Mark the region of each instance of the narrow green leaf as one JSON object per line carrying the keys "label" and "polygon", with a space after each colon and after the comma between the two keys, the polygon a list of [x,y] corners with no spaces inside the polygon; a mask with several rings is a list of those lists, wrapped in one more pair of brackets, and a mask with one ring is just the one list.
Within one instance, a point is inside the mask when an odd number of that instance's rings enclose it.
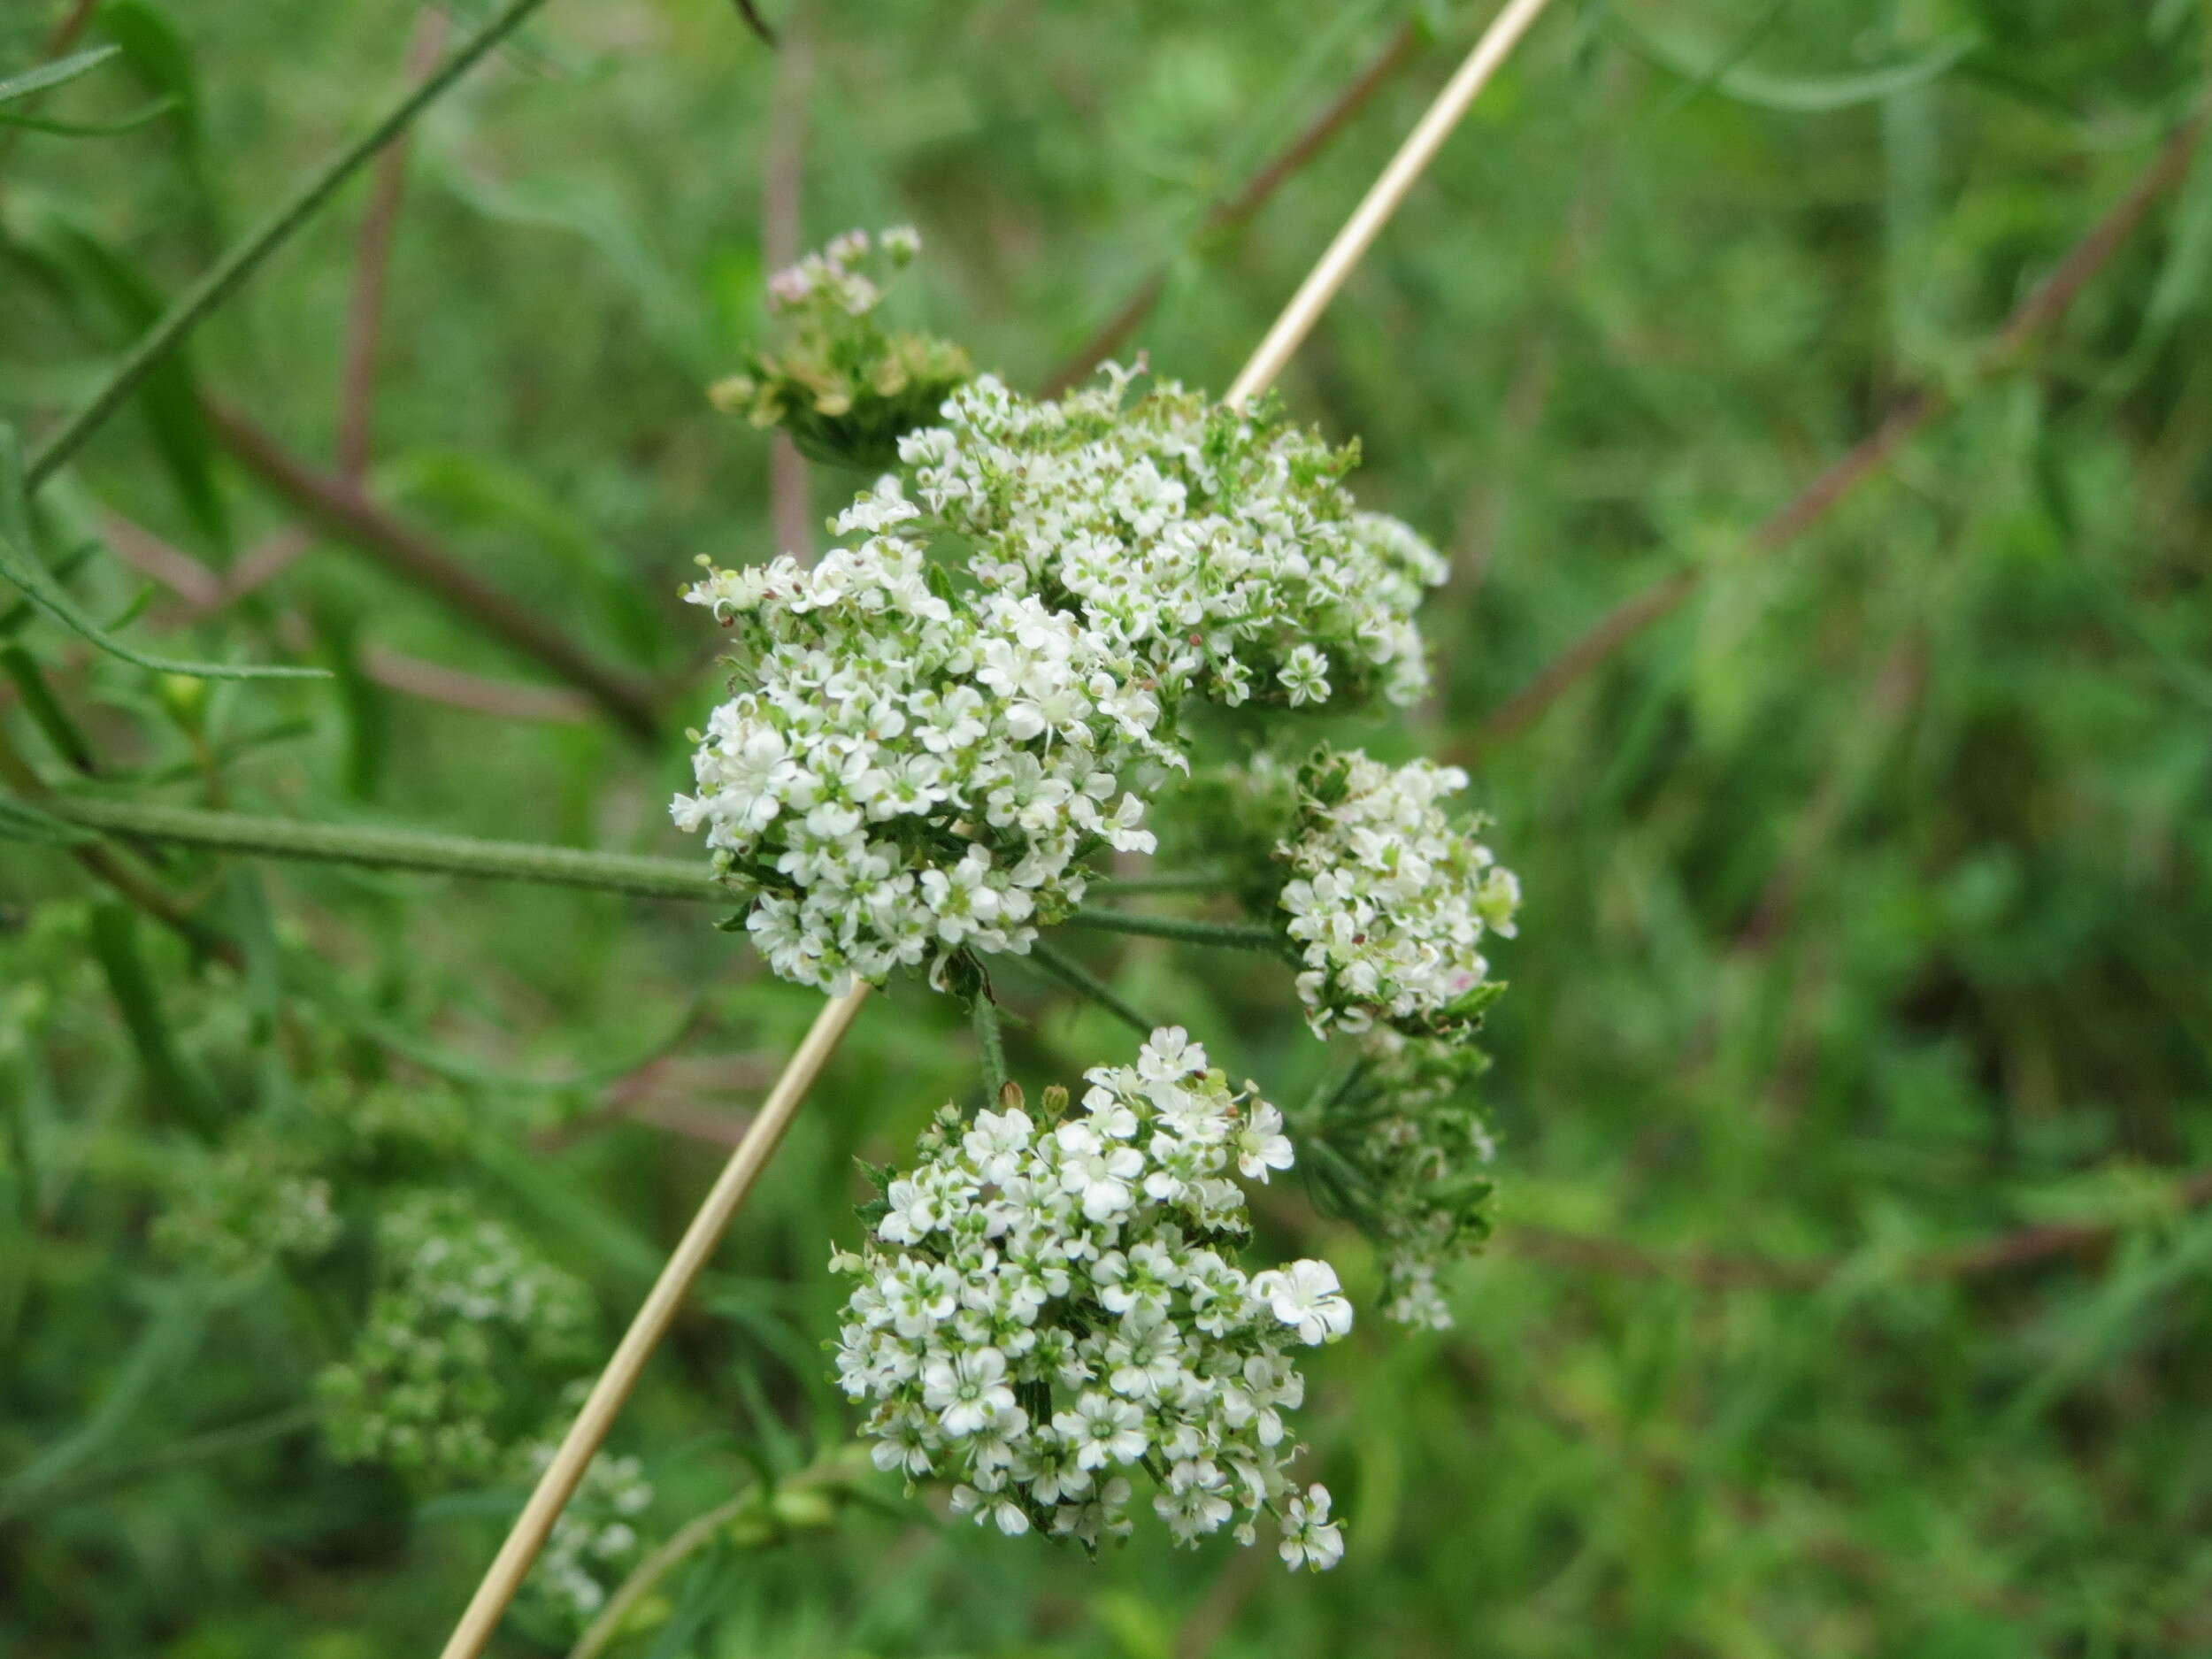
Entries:
{"label": "narrow green leaf", "polygon": [[119,54],[119,48],[110,45],[83,50],[0,80],[0,105],[11,103],[74,80]]}
{"label": "narrow green leaf", "polygon": [[37,663],[20,644],[10,643],[0,647],[0,669],[15,686],[25,710],[58,755],[74,770],[89,775],[95,769],[90,748],[50,689]]}
{"label": "narrow green leaf", "polygon": [[222,239],[224,213],[208,158],[198,73],[189,44],[173,23],[149,0],[104,0],[96,14],[96,27],[123,53],[123,66],[150,94],[175,100],[168,121],[176,139],[173,155],[187,185],[204,234],[216,242]]}
{"label": "narrow green leaf", "polygon": [[[91,303],[85,324],[101,344],[121,349],[141,336],[162,316],[163,302],[158,289],[140,266],[104,236],[52,202],[33,198],[11,211],[4,229],[11,249],[42,264],[48,281],[71,284],[81,315]],[[131,400],[143,416],[172,488],[197,528],[219,546],[230,546],[230,531],[219,486],[218,449],[208,426],[188,347],[181,345],[149,370]]]}
{"label": "narrow green leaf", "polygon": [[359,619],[348,609],[333,601],[321,601],[311,607],[313,626],[333,672],[344,733],[343,788],[349,798],[367,803],[377,795],[390,735],[389,699],[384,689],[369,678],[361,663]]}
{"label": "narrow green leaf", "polygon": [[204,1298],[184,1291],[171,1294],[157,1313],[88,1417],[79,1427],[55,1442],[0,1488],[0,1501],[10,1509],[104,1449],[127,1426],[142,1402],[183,1371],[205,1329],[210,1311]]}
{"label": "narrow green leaf", "polygon": [[[234,666],[168,658],[143,653],[115,639],[85,615],[50,571],[11,535],[0,532],[0,577],[17,588],[34,607],[109,654],[150,671],[204,679],[327,679],[325,670],[280,666]],[[0,526],[21,526],[27,519],[20,449],[12,426],[0,422]]]}
{"label": "narrow green leaf", "polygon": [[1743,103],[1786,113],[1825,113],[1882,100],[1941,77],[1981,44],[1981,35],[1970,30],[1954,34],[1921,53],[1874,69],[1828,76],[1798,76],[1776,73],[1727,61],[1729,54],[1680,31],[1659,32],[1642,23],[1632,24],[1617,11],[1608,12],[1607,24],[1618,43],[1662,67]]}
{"label": "narrow green leaf", "polygon": [[54,817],[11,796],[0,795],[0,840],[59,845],[80,845],[95,839],[93,833]]}
{"label": "narrow green leaf", "polygon": [[211,1141],[219,1136],[222,1117],[214,1097],[178,1049],[156,986],[140,949],[136,913],[117,901],[96,905],[91,920],[91,943],[141,1064],[157,1111],[181,1120],[203,1138]]}
{"label": "narrow green leaf", "polygon": [[73,137],[100,137],[119,135],[133,132],[173,111],[177,106],[174,98],[164,96],[126,116],[96,121],[75,121],[0,111],[0,124],[47,134]]}
{"label": "narrow green leaf", "polygon": [[273,665],[233,665],[172,658],[144,653],[112,637],[87,617],[42,566],[11,541],[0,537],[0,577],[17,588],[35,608],[108,654],[151,672],[204,679],[326,679],[331,676],[323,669]]}
{"label": "narrow green leaf", "polygon": [[522,471],[481,456],[455,450],[410,453],[379,469],[379,480],[399,503],[418,503],[434,510],[437,520],[493,536],[511,537],[538,569],[548,554],[560,561],[578,593],[580,614],[605,620],[620,648],[635,659],[647,660],[663,641],[662,623],[632,569],[587,527],[576,511]]}

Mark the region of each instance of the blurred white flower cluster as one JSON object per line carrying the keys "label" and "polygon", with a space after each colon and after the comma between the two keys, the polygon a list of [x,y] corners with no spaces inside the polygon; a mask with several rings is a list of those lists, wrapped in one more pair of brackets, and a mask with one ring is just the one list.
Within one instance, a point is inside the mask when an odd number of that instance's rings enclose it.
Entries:
{"label": "blurred white flower cluster", "polygon": [[1513,937],[1519,884],[1473,833],[1448,818],[1440,803],[1467,786],[1464,772],[1420,760],[1393,770],[1356,751],[1321,750],[1299,771],[1299,823],[1278,851],[1294,873],[1281,889],[1279,903],[1304,966],[1296,983],[1315,1033],[1365,1032],[1379,1022],[1416,1035],[1466,1034],[1499,989],[1479,949],[1486,932]]}
{"label": "blurred white flower cluster", "polygon": [[1349,1330],[1353,1313],[1329,1264],[1310,1260],[1248,1276],[1233,1259],[1249,1226],[1237,1174],[1262,1181],[1294,1160],[1279,1113],[1249,1088],[1235,1092],[1179,1027],[1155,1031],[1132,1066],[1094,1068],[1079,1106],[1054,1087],[1033,1118],[1014,1092],[967,1124],[950,1108],[923,1141],[914,1171],[889,1180],[864,1249],[832,1263],[856,1279],[839,1349],[838,1378],[851,1399],[875,1402],[867,1427],[879,1466],[952,1483],[954,1507],[1013,1534],[1036,1528],[1092,1546],[1130,1531],[1133,1473],[1153,1478],[1153,1507],[1179,1543],[1231,1526],[1248,1544],[1260,1513],[1272,1509],[1282,1525],[1281,1554],[1292,1565],[1333,1566],[1343,1548],[1324,1488],[1298,1493],[1287,1471],[1296,1448],[1283,1415],[1303,1401],[1294,1348],[1334,1340]]}
{"label": "blurred white flower cluster", "polygon": [[243,1135],[216,1156],[179,1171],[179,1200],[154,1225],[152,1238],[164,1254],[219,1275],[257,1271],[282,1261],[309,1262],[326,1254],[337,1241],[342,1225],[334,1207],[331,1183],[293,1148]]}
{"label": "blurred white flower cluster", "polygon": [[[609,1580],[638,1553],[641,1541],[634,1523],[651,1502],[655,1492],[636,1458],[602,1454],[592,1459],[570,1501],[556,1520],[524,1589],[526,1597],[549,1610],[563,1624],[579,1625],[598,1612],[607,1599]],[[529,1445],[518,1461],[524,1478],[534,1483],[553,1458],[557,1442],[549,1439]]]}
{"label": "blurred white flower cluster", "polygon": [[563,1381],[590,1359],[591,1302],[584,1282],[538,1255],[504,1225],[481,1214],[457,1193],[419,1192],[402,1198],[378,1222],[378,1286],[349,1359],[326,1370],[318,1382],[329,1442],[342,1461],[383,1461],[433,1486],[465,1484],[490,1477],[531,1423],[518,1418],[518,1402],[536,1399],[531,1382]]}

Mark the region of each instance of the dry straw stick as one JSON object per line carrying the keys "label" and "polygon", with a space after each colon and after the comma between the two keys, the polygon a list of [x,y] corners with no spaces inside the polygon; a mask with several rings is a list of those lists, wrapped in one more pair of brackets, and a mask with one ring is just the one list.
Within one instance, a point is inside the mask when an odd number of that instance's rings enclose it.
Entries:
{"label": "dry straw stick", "polygon": [[1301,345],[1325,308],[1473,102],[1545,7],[1549,0],[1509,0],[1402,144],[1258,347],[1226,395],[1225,403],[1239,405],[1267,388]]}
{"label": "dry straw stick", "polygon": [[[678,1246],[542,1475],[442,1653],[442,1659],[478,1659],[679,1306],[868,993],[865,983],[826,1004]],[[1225,402],[1240,404],[1264,390],[1313,326],[1321,312],[1466,110],[1548,1],[1513,0],[1501,12],[1368,194],[1235,381]]]}
{"label": "dry straw stick", "polygon": [[774,1150],[795,1110],[869,994],[864,981],[847,995],[828,999],[742,1139],[641,1308],[546,1469],[443,1650],[444,1659],[475,1659],[538,1554],[677,1310]]}

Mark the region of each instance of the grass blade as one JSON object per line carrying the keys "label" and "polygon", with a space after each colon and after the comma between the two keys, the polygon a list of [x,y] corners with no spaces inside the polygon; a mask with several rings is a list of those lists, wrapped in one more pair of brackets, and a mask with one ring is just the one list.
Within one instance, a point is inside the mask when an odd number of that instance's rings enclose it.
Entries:
{"label": "grass blade", "polygon": [[75,80],[119,53],[119,49],[111,45],[88,49],[0,80],[0,105],[12,103]]}

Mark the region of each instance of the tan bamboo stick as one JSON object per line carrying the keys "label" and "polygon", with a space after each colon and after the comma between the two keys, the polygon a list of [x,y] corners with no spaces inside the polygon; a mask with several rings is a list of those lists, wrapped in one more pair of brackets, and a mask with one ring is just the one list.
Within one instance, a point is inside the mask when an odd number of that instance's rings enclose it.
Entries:
{"label": "tan bamboo stick", "polygon": [[774,1150],[802,1101],[865,1000],[870,987],[862,981],[849,995],[827,1000],[665,1265],[560,1444],[443,1649],[443,1659],[476,1659],[526,1574],[679,1307]]}
{"label": "tan bamboo stick", "polygon": [[1454,76],[1421,119],[1294,295],[1227,392],[1225,402],[1235,406],[1264,391],[1299,348],[1325,308],[1460,120],[1545,7],[1549,0],[1511,0],[1493,20]]}
{"label": "tan bamboo stick", "polygon": [[[803,1098],[849,1025],[869,989],[864,983],[826,1004],[645,1301],[526,1504],[442,1652],[440,1659],[478,1659],[690,1286],[744,1199]],[[1236,404],[1257,395],[1271,382],[1455,124],[1548,0],[1510,0],[1434,102],[1240,374],[1225,401]]]}

